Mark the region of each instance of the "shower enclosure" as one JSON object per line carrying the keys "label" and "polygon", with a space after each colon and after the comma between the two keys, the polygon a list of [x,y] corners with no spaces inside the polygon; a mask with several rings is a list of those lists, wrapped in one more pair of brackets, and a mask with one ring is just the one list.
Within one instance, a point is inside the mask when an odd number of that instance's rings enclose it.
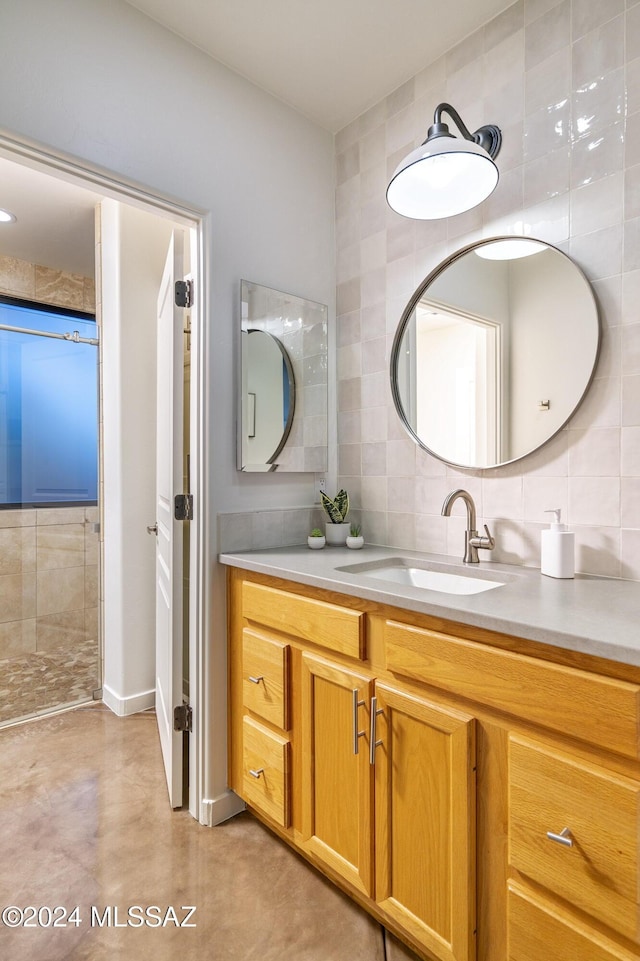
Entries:
{"label": "shower enclosure", "polygon": [[100,687],[99,586],[100,552],[99,523],[99,365],[98,332],[93,316],[0,297],[0,725],[92,699]]}

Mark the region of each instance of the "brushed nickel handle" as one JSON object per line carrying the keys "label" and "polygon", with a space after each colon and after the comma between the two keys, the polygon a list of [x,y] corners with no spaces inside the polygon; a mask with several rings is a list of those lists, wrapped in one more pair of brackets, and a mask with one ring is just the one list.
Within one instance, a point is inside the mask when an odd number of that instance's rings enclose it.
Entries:
{"label": "brushed nickel handle", "polygon": [[249,774],[253,777],[257,779],[259,779],[262,774],[264,773],[264,769],[262,768],[257,770],[251,769],[249,769]]}
{"label": "brushed nickel handle", "polygon": [[547,833],[547,837],[551,840],[567,847],[573,847],[573,842],[570,829],[566,826],[559,834],[549,831]]}
{"label": "brushed nickel handle", "polygon": [[375,749],[383,743],[382,740],[376,740],[376,720],[378,715],[383,713],[383,709],[377,709],[377,697],[373,696],[371,700],[370,742],[370,753],[369,755],[370,765],[375,765]]}
{"label": "brushed nickel handle", "polygon": [[249,676],[248,679],[251,683],[258,684],[262,681],[264,680],[264,676],[260,675],[261,676]]}
{"label": "brushed nickel handle", "polygon": [[158,531],[158,526],[157,522],[152,526],[146,526],[146,529],[149,534],[155,534],[157,537]]}
{"label": "brushed nickel handle", "polygon": [[359,753],[359,738],[365,736],[366,731],[358,732],[358,708],[365,705],[365,701],[358,699],[358,688],[352,690],[352,694],[353,726],[352,725],[353,737],[353,754],[356,755]]}

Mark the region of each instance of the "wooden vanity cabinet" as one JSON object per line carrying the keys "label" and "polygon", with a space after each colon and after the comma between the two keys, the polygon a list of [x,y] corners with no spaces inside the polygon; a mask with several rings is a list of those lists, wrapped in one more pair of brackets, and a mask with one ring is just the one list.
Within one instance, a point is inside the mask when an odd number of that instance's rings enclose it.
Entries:
{"label": "wooden vanity cabinet", "polygon": [[640,961],[639,861],[640,809],[640,671],[472,628],[233,569],[229,578],[230,642],[230,784],[254,812],[426,960],[451,961]]}
{"label": "wooden vanity cabinet", "polygon": [[372,713],[378,722],[372,727],[375,764],[375,899],[380,908],[419,944],[428,949],[435,958],[459,961],[475,958],[475,724],[473,716],[441,706],[403,690],[401,686],[376,681]]}
{"label": "wooden vanity cabinet", "polygon": [[305,650],[301,656],[300,688],[301,710],[300,740],[301,744],[301,846],[369,898],[373,896],[373,772],[369,759],[368,731],[373,684],[371,677],[360,670],[333,662]]}

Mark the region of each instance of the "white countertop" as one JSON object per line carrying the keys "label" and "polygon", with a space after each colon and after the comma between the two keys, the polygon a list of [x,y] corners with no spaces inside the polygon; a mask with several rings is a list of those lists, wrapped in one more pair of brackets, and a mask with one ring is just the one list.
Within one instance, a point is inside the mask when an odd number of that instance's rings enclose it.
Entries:
{"label": "white countertop", "polygon": [[455,557],[370,546],[358,551],[336,546],[314,551],[305,546],[220,554],[218,559],[223,564],[459,622],[633,665],[640,666],[640,582],[578,574],[572,580],[557,580],[543,575],[536,569],[486,562],[473,566],[473,572],[479,576],[507,575],[503,586],[473,595],[450,594],[402,585],[367,576],[361,572],[338,570],[400,557],[416,561],[418,565],[445,565],[453,571],[467,572],[470,567]]}

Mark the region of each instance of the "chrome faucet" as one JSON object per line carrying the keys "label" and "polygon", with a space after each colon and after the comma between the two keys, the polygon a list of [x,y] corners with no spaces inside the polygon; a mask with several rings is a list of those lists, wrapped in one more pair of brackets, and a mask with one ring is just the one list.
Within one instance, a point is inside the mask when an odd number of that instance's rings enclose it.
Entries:
{"label": "chrome faucet", "polygon": [[486,536],[479,536],[476,527],[476,509],[472,496],[466,491],[462,489],[456,489],[447,496],[442,507],[442,516],[450,516],[453,503],[458,499],[463,499],[467,512],[467,528],[465,532],[465,551],[463,559],[465,563],[479,563],[478,549],[492,550],[495,546],[495,541],[485,523],[484,528]]}

